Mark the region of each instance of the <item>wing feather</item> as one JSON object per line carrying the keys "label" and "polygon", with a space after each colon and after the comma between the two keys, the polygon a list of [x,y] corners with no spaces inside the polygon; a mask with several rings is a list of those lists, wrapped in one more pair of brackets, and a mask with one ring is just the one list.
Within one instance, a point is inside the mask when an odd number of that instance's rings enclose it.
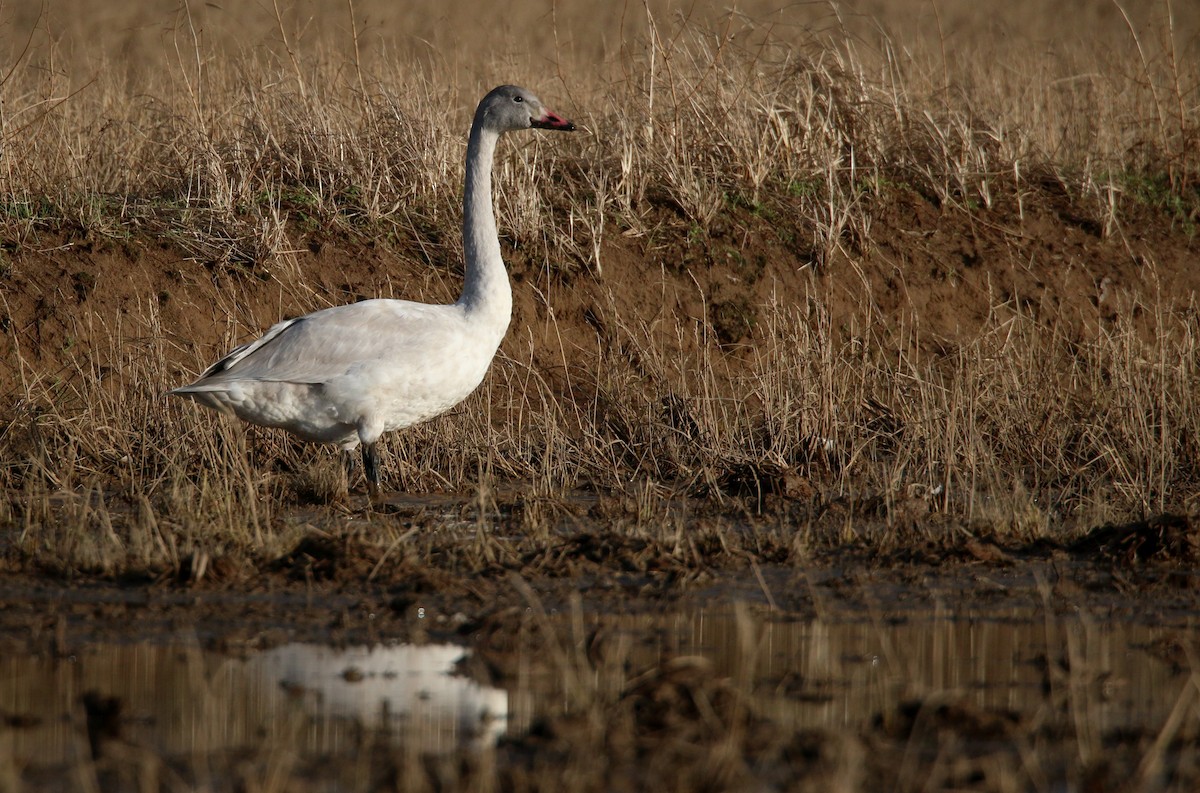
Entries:
{"label": "wing feather", "polygon": [[208,368],[189,389],[241,380],[319,384],[348,373],[369,362],[385,360],[398,364],[416,352],[436,349],[440,336],[451,338],[459,318],[457,307],[449,305],[429,305],[407,301],[379,299],[334,307],[275,324],[255,341],[239,346]]}
{"label": "wing feather", "polygon": [[260,350],[270,343],[278,338],[286,331],[299,323],[306,321],[307,317],[299,317],[278,322],[270,328],[257,340],[240,345],[232,350],[205,370],[197,380],[203,380],[229,370],[246,358]]}

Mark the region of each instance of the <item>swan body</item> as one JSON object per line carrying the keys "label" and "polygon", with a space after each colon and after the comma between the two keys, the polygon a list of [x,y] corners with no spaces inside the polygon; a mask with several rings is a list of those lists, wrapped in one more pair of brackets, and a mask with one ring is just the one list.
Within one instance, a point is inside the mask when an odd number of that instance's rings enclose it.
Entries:
{"label": "swan body", "polygon": [[383,433],[410,426],[440,414],[466,398],[481,383],[511,320],[512,293],[501,255],[491,197],[491,172],[496,144],[503,133],[522,129],[541,128],[570,131],[575,125],[546,109],[532,92],[515,86],[501,86],[488,93],[476,110],[468,145],[464,197],[463,238],[466,263],[464,289],[457,303],[440,305],[380,298],[332,307],[275,324],[256,340],[235,349],[204,371],[194,383],[168,392],[258,425],[282,428],[307,441],[338,444],[347,453],[361,446],[370,495],[378,495],[379,477],[375,444]]}

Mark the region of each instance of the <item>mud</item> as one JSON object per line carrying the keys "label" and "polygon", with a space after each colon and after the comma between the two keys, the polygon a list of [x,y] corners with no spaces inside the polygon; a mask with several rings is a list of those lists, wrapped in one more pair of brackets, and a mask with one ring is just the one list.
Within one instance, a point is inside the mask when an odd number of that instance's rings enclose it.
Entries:
{"label": "mud", "polygon": [[[267,647],[286,641],[368,644],[381,641],[463,640],[479,631],[496,632],[510,617],[534,610],[552,615],[575,607],[588,617],[748,605],[781,618],[807,620],[908,619],[918,615],[1011,610],[1084,611],[1147,624],[1173,624],[1200,616],[1200,569],[1195,562],[1195,523],[1177,515],[1123,526],[1105,526],[1065,547],[1045,540],[1019,546],[972,538],[956,543],[937,543],[902,554],[829,550],[814,553],[807,562],[773,563],[771,543],[760,539],[760,553],[699,550],[686,567],[659,541],[584,531],[550,541],[535,555],[510,546],[506,559],[471,572],[455,572],[456,560],[445,558],[445,548],[467,541],[449,537],[425,558],[402,557],[389,561],[386,550],[351,538],[312,534],[300,540],[292,551],[256,570],[229,571],[220,559],[208,562],[204,576],[195,581],[124,574],[111,579],[62,579],[35,572],[7,573],[0,587],[0,639],[8,651],[63,656],[77,643],[157,641],[186,627],[201,646]],[[1129,549],[1146,547],[1145,535],[1159,536],[1162,525],[1183,527],[1186,553],[1140,560]]]}
{"label": "mud", "polygon": [[1200,655],[1200,572],[1162,554],[1143,562],[1123,550],[1158,522],[1102,531],[1070,548],[963,544],[935,562],[825,555],[805,565],[709,565],[705,580],[654,585],[661,572],[641,559],[646,550],[581,534],[566,545],[594,566],[588,576],[533,575],[533,565],[476,574],[463,581],[433,572],[416,581],[372,582],[345,572],[346,557],[328,543],[308,538],[250,587],[195,583],[58,582],[35,576],[8,577],[0,590],[1,766],[15,770],[22,790],[57,789],[71,779],[92,779],[105,791],[200,786],[234,790],[273,778],[288,789],[505,789],[713,790],[771,787],[808,790],[1033,789],[1043,783],[1067,789],[1189,789],[1197,783],[1196,663]]}
{"label": "mud", "polygon": [[[740,504],[721,507],[703,498],[675,505],[690,517],[682,533],[632,523],[623,497],[581,494],[563,501],[555,527],[530,534],[519,527],[528,497],[518,488],[493,495],[486,524],[473,497],[392,495],[383,505],[292,506],[277,518],[303,530],[275,557],[196,552],[176,568],[88,570],[12,553],[0,582],[0,769],[22,790],[54,790],[79,783],[107,790],[268,788],[304,790],[485,789],[704,790],[763,789],[829,790],[1192,789],[1196,783],[1200,584],[1195,521],[1184,513],[1101,527],[1066,541],[929,529],[936,515],[909,528],[868,523],[872,505],[855,505],[860,539],[846,539],[840,511],[809,523],[800,548],[794,526]],[[2,541],[20,548],[15,528]]]}

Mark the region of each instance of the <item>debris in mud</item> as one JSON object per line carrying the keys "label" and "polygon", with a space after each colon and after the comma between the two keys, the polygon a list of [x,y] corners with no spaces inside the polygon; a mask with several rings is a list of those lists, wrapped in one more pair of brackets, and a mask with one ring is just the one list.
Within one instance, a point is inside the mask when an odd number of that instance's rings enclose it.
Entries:
{"label": "debris in mud", "polygon": [[286,572],[290,579],[297,580],[327,581],[336,579],[351,559],[362,560],[361,556],[349,554],[348,549],[349,539],[309,534],[304,537],[291,552],[277,560],[273,566],[276,570]]}
{"label": "debris in mud", "polygon": [[173,576],[174,583],[189,585],[210,585],[231,586],[241,584],[254,579],[256,575],[254,568],[244,557],[223,554],[213,555],[207,551],[197,549],[183,558]]}
{"label": "debris in mud", "polygon": [[1099,557],[1124,566],[1143,564],[1194,565],[1200,562],[1200,529],[1189,515],[1163,514],[1148,519],[1120,525],[1109,524],[1098,528],[1070,545],[1070,549],[1073,553]]}

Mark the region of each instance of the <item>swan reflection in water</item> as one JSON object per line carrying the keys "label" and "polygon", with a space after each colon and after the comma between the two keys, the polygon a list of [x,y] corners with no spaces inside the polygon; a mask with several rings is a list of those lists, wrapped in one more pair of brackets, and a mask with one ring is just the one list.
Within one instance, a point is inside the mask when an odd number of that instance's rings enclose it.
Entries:
{"label": "swan reflection in water", "polygon": [[387,731],[429,749],[446,749],[466,745],[486,746],[492,744],[507,728],[509,705],[507,692],[453,674],[455,665],[467,655],[465,649],[452,645],[350,647],[338,649],[320,645],[299,643],[283,645],[254,656],[247,660],[247,671],[253,670],[269,685],[284,693],[288,702],[301,707],[305,716],[313,720],[345,719],[367,729]]}

